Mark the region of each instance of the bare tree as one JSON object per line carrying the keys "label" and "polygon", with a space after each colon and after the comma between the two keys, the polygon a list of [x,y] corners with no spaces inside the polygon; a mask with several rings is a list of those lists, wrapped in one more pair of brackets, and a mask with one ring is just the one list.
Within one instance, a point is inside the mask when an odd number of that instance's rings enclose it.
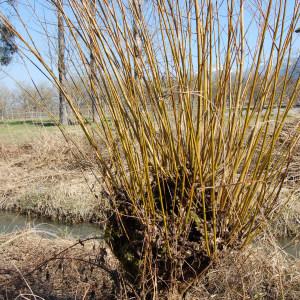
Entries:
{"label": "bare tree", "polygon": [[[62,14],[63,8],[63,0],[57,0],[57,6],[58,28],[58,64],[59,82],[62,87],[65,85],[66,77],[65,54],[65,40],[64,23],[64,19]],[[59,89],[59,115],[60,123],[64,125],[68,125],[68,116],[67,103],[65,98],[62,92],[62,89]]]}
{"label": "bare tree", "polygon": [[0,96],[0,120],[2,119],[5,114],[11,100],[11,97],[12,95],[10,90],[4,86],[1,85],[0,88],[1,91]]}
{"label": "bare tree", "polygon": [[19,107],[22,111],[29,112],[46,112],[50,111],[53,112],[57,110],[57,95],[55,89],[51,86],[45,83],[41,83],[34,86],[24,83],[19,88],[14,91],[16,95],[16,100],[17,98],[16,105],[18,103]]}

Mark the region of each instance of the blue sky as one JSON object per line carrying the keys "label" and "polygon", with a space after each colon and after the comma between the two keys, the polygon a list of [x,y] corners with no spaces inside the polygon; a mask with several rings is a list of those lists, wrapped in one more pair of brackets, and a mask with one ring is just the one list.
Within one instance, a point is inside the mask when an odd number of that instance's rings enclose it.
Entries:
{"label": "blue sky", "polygon": [[[21,15],[27,26],[37,46],[44,56],[48,57],[48,62],[55,68],[56,57],[49,52],[49,44],[45,35],[44,30],[47,26],[47,31],[53,39],[52,50],[56,47],[54,39],[56,35],[56,17],[55,12],[48,0],[17,0],[17,6],[19,14]],[[29,63],[25,63],[23,59],[18,55],[16,55],[11,64],[0,71],[0,86],[14,87],[16,81],[23,83],[29,84],[32,76],[34,81],[39,83],[46,81],[44,76],[36,67]],[[251,18],[249,12],[255,13],[255,5],[252,4],[259,0],[246,0],[245,24],[249,23]],[[247,38],[249,45],[254,45],[257,38],[258,32],[254,24],[250,26]],[[26,33],[20,23],[18,22],[14,12],[12,10],[10,19],[16,27],[22,34],[26,34]],[[295,36],[293,47],[294,56],[299,55],[300,46],[300,34],[298,34],[299,37]],[[297,0],[289,0],[287,10],[288,14],[287,19],[292,10],[293,7]],[[226,9],[224,7],[220,9],[220,15],[224,20],[224,26],[226,26]],[[266,48],[270,47],[272,41],[267,39],[266,43],[267,47]],[[263,0],[262,1],[265,5],[269,1]],[[38,19],[43,21],[41,23]]]}
{"label": "blue sky", "polygon": [[[47,27],[47,30],[54,39],[56,35],[56,19],[55,12],[51,7],[47,0],[17,0],[17,6],[18,12],[26,24],[31,35],[38,48],[45,57],[49,57],[49,44],[45,35],[43,26]],[[1,67],[0,76],[0,86],[3,85],[10,87],[14,86],[16,81],[21,83],[30,84],[32,79],[37,83],[47,81],[42,73],[33,65],[17,54],[15,55],[11,64],[6,67]],[[9,13],[10,19],[15,27],[21,34],[26,36],[26,32],[17,17],[14,11],[10,10]],[[56,59],[53,54],[53,64]],[[28,54],[22,47],[21,50]],[[52,48],[57,46],[55,45],[51,45]],[[49,58],[49,63],[52,63]]]}

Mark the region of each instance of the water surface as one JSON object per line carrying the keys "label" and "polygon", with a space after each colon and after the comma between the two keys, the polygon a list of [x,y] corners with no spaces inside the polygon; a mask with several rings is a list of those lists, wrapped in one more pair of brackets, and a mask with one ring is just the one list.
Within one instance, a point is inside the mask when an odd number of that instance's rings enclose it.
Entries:
{"label": "water surface", "polygon": [[44,237],[52,238],[61,237],[70,237],[78,239],[93,236],[97,236],[101,235],[101,231],[97,225],[88,223],[76,224],[68,225],[70,224],[63,224],[56,222],[50,221],[44,218],[33,218],[9,212],[0,212],[0,234],[4,234],[11,233],[22,230],[27,229],[34,229],[40,234]]}
{"label": "water surface", "polygon": [[282,249],[293,257],[299,259],[300,259],[300,241],[299,239],[291,238],[282,238],[278,240],[278,242]]}

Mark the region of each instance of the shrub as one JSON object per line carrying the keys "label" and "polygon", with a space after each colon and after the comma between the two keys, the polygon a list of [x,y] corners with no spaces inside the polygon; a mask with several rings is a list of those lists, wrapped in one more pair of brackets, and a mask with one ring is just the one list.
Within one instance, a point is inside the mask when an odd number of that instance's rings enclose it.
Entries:
{"label": "shrub", "polygon": [[[284,123],[299,94],[299,78],[291,87],[289,73],[295,27],[299,16],[299,3],[287,1],[254,2],[250,4],[243,1],[148,1],[143,9],[141,1],[98,1],[96,9],[77,0],[69,0],[67,9],[57,5],[64,17],[69,38],[67,42],[72,48],[76,79],[80,73],[84,79],[89,71],[87,56],[91,53],[94,60],[91,81],[85,84],[90,103],[95,102],[98,119],[95,125],[89,126],[76,103],[59,82],[55,74],[32,42],[10,26],[21,43],[28,48],[65,96],[78,121],[95,151],[111,206],[106,233],[110,245],[123,266],[129,283],[134,286],[134,293],[144,299],[159,299],[175,290],[182,290],[206,270],[214,258],[226,248],[241,248],[251,241],[262,228],[266,220],[273,217],[278,209],[278,198],[286,173],[294,143],[298,137],[296,128],[291,143],[278,148],[278,139]],[[289,99],[284,99],[289,85]]]}

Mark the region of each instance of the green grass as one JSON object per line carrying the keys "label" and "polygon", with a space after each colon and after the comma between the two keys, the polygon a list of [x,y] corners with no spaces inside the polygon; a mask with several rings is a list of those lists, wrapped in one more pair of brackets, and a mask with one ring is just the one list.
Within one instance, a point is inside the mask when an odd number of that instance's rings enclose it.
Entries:
{"label": "green grass", "polygon": [[13,122],[5,122],[7,123],[1,122],[0,125],[0,140],[2,144],[19,144],[26,143],[34,139],[39,137],[45,133],[54,132],[58,132],[58,128],[54,126],[43,126],[37,125],[31,122],[11,121]]}
{"label": "green grass", "polygon": [[55,126],[55,124],[53,120],[49,119],[28,120],[14,119],[16,120],[0,121],[0,125],[32,125],[49,126]]}
{"label": "green grass", "polygon": [[[19,120],[0,122],[0,144],[22,144],[31,142],[41,137],[46,134],[60,134],[60,131],[53,120],[46,119],[44,120],[30,120],[22,121],[24,120]],[[71,126],[67,126],[66,129],[67,132],[75,133],[81,133],[79,125],[73,125]]]}

